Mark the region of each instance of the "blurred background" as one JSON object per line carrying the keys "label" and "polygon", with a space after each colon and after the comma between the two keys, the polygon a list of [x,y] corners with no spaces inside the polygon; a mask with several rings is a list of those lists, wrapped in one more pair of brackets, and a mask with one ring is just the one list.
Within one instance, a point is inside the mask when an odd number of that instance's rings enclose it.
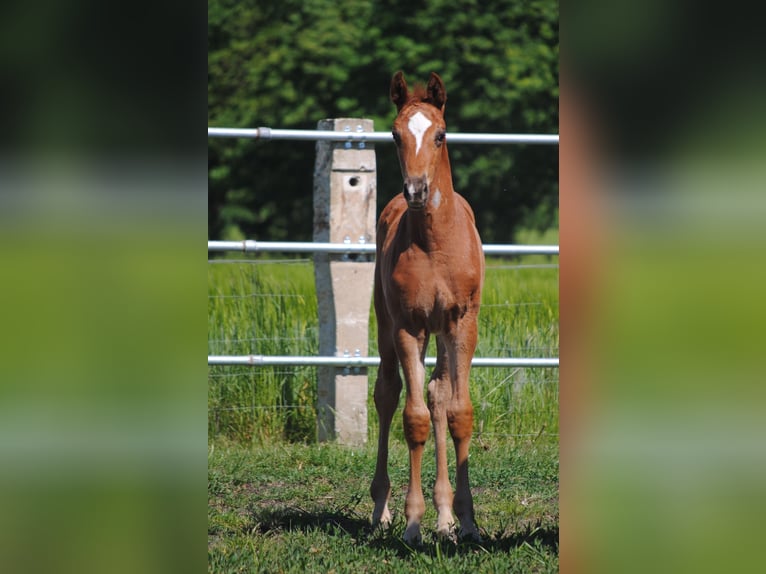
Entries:
{"label": "blurred background", "polygon": [[4,572],[185,572],[205,566],[206,413],[205,314],[206,300],[204,246],[206,204],[205,67],[205,6],[189,4],[182,9],[162,3],[24,2],[12,0],[0,8],[0,293],[2,302],[0,344],[0,569]]}
{"label": "blurred background", "polygon": [[561,8],[561,199],[561,549],[562,571],[603,572],[708,572],[760,570],[766,481],[766,416],[763,365],[764,277],[766,161],[763,39],[745,4],[619,2],[581,2]]}

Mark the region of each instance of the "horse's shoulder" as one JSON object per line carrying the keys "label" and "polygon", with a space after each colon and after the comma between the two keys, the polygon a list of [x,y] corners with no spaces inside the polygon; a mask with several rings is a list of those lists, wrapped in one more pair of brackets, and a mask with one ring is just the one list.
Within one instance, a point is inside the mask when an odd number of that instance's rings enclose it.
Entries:
{"label": "horse's shoulder", "polygon": [[385,238],[389,230],[396,227],[402,215],[407,208],[406,202],[400,193],[388,203],[382,211],[379,217],[377,233],[379,238]]}
{"label": "horse's shoulder", "polygon": [[475,225],[475,216],[473,211],[470,205],[466,199],[461,195],[455,191],[455,196],[457,203],[459,207],[465,214],[468,218],[471,223]]}

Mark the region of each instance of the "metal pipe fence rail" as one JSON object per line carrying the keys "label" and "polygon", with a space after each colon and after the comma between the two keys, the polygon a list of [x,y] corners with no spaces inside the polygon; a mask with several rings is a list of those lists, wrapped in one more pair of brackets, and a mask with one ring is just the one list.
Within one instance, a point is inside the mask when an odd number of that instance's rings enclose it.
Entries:
{"label": "metal pipe fence rail", "polygon": [[[342,356],[317,356],[313,357],[299,356],[276,356],[250,355],[236,356],[221,355],[217,356],[208,356],[208,365],[285,366],[322,366],[358,368],[377,367],[380,363],[380,357]],[[559,364],[559,358],[481,358],[475,357],[472,361],[472,367],[528,368],[539,367],[557,368]],[[426,357],[425,366],[436,366],[436,357]]]}
{"label": "metal pipe fence rail", "polygon": [[[255,253],[261,252],[300,253],[312,252],[323,253],[358,254],[375,254],[376,244],[363,242],[356,243],[282,242],[270,242],[251,240],[241,241],[208,241],[208,252],[225,252],[229,251]],[[486,255],[559,255],[559,245],[518,245],[490,244],[482,246]]]}
{"label": "metal pipe fence rail", "polygon": [[[239,138],[258,139],[268,141],[276,140],[297,141],[330,141],[363,144],[367,142],[372,143],[393,143],[393,138],[391,132],[364,132],[359,128],[355,131],[302,130],[294,129],[274,129],[267,127],[249,128],[242,128],[208,127],[208,137],[219,138]],[[447,143],[466,144],[547,144],[559,145],[559,134],[504,134],[482,133],[447,133]]]}

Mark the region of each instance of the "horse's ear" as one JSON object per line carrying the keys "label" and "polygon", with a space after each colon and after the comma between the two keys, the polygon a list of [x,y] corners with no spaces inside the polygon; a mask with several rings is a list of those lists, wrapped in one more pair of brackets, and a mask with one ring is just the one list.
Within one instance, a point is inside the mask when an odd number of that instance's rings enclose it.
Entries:
{"label": "horse's ear", "polygon": [[392,102],[396,107],[399,112],[408,98],[408,88],[402,71],[397,71],[392,78],[390,89],[390,97]]}
{"label": "horse's ear", "polygon": [[425,101],[433,105],[438,108],[443,112],[445,108],[446,100],[446,90],[443,82],[439,75],[433,72],[432,71],[426,90],[426,97]]}

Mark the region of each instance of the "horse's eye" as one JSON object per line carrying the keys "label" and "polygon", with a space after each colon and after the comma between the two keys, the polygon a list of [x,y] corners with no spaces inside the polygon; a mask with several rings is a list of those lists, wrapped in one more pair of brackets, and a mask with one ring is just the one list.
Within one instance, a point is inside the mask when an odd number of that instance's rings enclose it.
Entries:
{"label": "horse's eye", "polygon": [[401,137],[399,133],[395,131],[393,131],[392,134],[395,144],[398,145],[401,143]]}
{"label": "horse's eye", "polygon": [[446,136],[446,132],[441,131],[440,133],[439,131],[435,137],[435,141],[437,145],[441,145],[444,141]]}

